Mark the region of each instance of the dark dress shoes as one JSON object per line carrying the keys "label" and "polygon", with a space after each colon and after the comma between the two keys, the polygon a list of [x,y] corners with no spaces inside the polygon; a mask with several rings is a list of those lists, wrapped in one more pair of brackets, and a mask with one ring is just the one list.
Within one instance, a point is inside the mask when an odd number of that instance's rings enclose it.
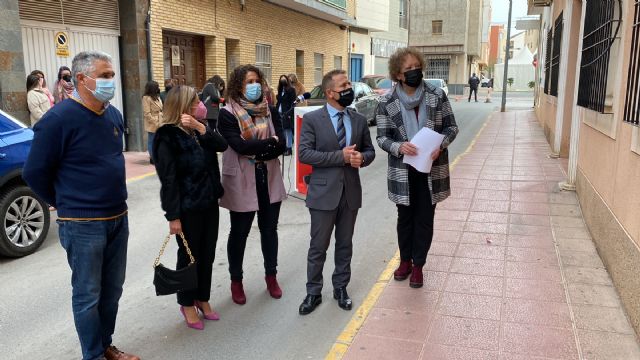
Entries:
{"label": "dark dress shoes", "polygon": [[305,315],[309,314],[314,311],[316,307],[322,303],[322,296],[320,295],[314,295],[308,294],[303,301],[299,308],[299,314],[301,315]]}
{"label": "dark dress shoes", "polygon": [[352,308],[352,301],[348,294],[346,290],[346,287],[342,287],[334,290],[334,297],[338,302],[339,307],[345,310],[351,310]]}

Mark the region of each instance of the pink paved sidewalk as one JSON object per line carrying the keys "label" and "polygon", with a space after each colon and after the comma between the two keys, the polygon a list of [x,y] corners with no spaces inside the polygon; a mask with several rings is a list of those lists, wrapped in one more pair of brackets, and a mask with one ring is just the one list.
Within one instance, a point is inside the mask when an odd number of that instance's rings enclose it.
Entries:
{"label": "pink paved sidewalk", "polygon": [[565,179],[562,160],[547,158],[550,149],[532,111],[495,113],[470,152],[459,161],[452,174],[452,197],[438,206],[435,225],[436,231],[425,269],[425,287],[412,290],[407,282],[390,281],[365,321],[345,355],[345,359],[582,359],[640,359],[640,348],[607,272],[598,255],[583,221],[575,192],[559,192],[557,183]]}
{"label": "pink paved sidewalk", "polygon": [[150,173],[155,171],[155,167],[149,163],[149,156],[147,152],[125,152],[124,155],[125,157],[126,175],[127,180]]}

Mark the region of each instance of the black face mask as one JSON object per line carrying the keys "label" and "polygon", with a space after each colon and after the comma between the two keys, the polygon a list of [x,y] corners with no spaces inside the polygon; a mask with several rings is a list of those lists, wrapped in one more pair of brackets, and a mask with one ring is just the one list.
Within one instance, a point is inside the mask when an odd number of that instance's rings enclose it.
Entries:
{"label": "black face mask", "polygon": [[62,79],[67,82],[70,82],[71,80],[71,76],[69,75],[66,75],[62,76]]}
{"label": "black face mask", "polygon": [[340,98],[336,101],[343,107],[347,107],[353,103],[354,99],[354,92],[353,88],[350,88],[340,92],[334,91],[337,92],[340,96]]}
{"label": "black face mask", "polygon": [[419,69],[415,69],[407,71],[404,74],[405,79],[404,83],[409,86],[415,88],[419,86],[423,79],[422,69],[418,68]]}
{"label": "black face mask", "polygon": [[279,84],[283,87],[286,87],[287,85],[287,81],[283,80],[279,82],[281,83]]}

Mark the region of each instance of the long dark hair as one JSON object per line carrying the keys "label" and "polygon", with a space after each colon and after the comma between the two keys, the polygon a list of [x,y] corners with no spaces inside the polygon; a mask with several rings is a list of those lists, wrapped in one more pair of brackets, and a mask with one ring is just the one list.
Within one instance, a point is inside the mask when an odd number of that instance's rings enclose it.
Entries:
{"label": "long dark hair", "polygon": [[158,100],[160,92],[159,84],[155,81],[150,81],[145,85],[145,89],[144,96],[149,96],[154,100]]}
{"label": "long dark hair", "polygon": [[28,91],[32,90],[38,86],[40,78],[40,76],[34,74],[30,74],[29,76],[28,74],[26,81],[26,85],[27,91]]}
{"label": "long dark hair", "polygon": [[40,70],[36,70],[38,69],[31,71],[30,75],[34,75],[39,76],[43,79],[43,83],[42,86],[45,87],[46,87],[46,79],[44,73]]}
{"label": "long dark hair", "polygon": [[221,76],[217,75],[215,75],[211,78],[210,78],[209,82],[213,84],[216,89],[222,89],[220,90],[221,94],[224,90],[225,88],[225,83]]}
{"label": "long dark hair", "polygon": [[[280,76],[278,84],[278,95],[282,94],[283,88],[290,88],[291,86],[291,82],[287,75],[284,75],[284,74]],[[283,77],[285,81],[284,87],[283,84]]]}
{"label": "long dark hair", "polygon": [[61,80],[62,78],[62,72],[65,71],[69,71],[70,75],[71,73],[71,69],[69,67],[65,66],[61,66],[59,69],[57,77],[58,80]]}
{"label": "long dark hair", "polygon": [[255,72],[258,76],[258,81],[263,89],[265,84],[264,75],[260,69],[253,65],[247,64],[249,65],[242,65],[235,68],[229,75],[227,93],[227,97],[234,100],[234,101],[239,102],[241,98],[244,98],[244,91],[243,84],[248,72]]}

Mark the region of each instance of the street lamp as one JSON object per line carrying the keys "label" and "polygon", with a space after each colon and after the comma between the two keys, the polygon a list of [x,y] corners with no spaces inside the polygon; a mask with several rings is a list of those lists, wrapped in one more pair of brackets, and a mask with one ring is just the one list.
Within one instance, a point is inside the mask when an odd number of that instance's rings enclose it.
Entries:
{"label": "street lamp", "polygon": [[509,0],[508,26],[507,31],[507,38],[505,50],[505,58],[504,73],[502,81],[503,89],[502,95],[501,112],[505,112],[506,102],[506,80],[508,76],[508,68],[510,48],[511,21],[512,19],[512,0]]}

